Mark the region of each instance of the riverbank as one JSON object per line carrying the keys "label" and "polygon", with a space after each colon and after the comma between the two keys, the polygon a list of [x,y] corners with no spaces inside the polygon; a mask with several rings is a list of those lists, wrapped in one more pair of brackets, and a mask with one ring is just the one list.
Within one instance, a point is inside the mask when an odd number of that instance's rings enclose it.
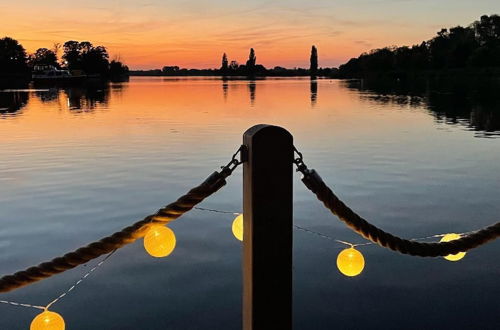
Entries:
{"label": "riverbank", "polygon": [[414,93],[419,94],[429,90],[444,92],[456,92],[462,90],[486,91],[490,93],[500,88],[500,68],[474,68],[460,69],[438,70],[432,70],[405,72],[399,71],[388,71],[368,72],[361,75],[338,76],[339,79],[353,79],[362,80],[365,84],[377,87],[378,92],[383,92],[384,89],[389,90],[398,90],[407,93]]}

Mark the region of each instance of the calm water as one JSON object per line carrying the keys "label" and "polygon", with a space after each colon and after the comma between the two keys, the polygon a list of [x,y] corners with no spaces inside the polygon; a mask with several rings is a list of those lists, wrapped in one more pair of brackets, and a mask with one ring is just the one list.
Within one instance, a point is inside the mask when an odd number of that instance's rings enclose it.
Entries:
{"label": "calm water", "polygon": [[[57,256],[121,229],[181,195],[228,161],[241,142],[242,132],[256,123],[269,123],[284,126],[294,134],[296,146],[304,153],[306,163],[317,171],[353,209],[384,229],[404,237],[413,238],[449,232],[466,232],[499,221],[500,164],[499,113],[498,103],[478,104],[462,102],[444,95],[417,97],[383,95],[348,82],[321,80],[312,85],[308,79],[273,79],[253,81],[228,81],[206,78],[183,79],[133,78],[128,82],[104,87],[18,91],[0,91],[0,274],[7,274]],[[339,273],[334,262],[342,246],[298,230],[294,237],[294,322],[296,329],[498,329],[500,309],[500,240],[468,253],[460,262],[404,256],[375,246],[359,247],[367,262],[362,275],[348,279]],[[157,260],[146,255],[140,242],[125,247],[52,309],[63,315],[69,329],[239,329],[241,320],[241,244],[231,235],[232,216],[194,210],[171,225],[177,236],[177,248],[169,258]],[[363,242],[328,213],[295,176],[295,223],[345,241]],[[75,283],[95,262],[13,292],[0,295],[0,299],[44,305]],[[200,206],[233,211],[241,211],[241,169],[237,170],[223,189]],[[0,305],[0,329],[26,329],[38,310]]]}

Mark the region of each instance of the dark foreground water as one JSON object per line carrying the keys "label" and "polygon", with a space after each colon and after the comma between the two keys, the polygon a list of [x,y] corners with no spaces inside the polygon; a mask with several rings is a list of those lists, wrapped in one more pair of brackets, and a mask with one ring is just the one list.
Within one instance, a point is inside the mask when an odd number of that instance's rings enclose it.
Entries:
{"label": "dark foreground water", "polygon": [[[312,84],[308,79],[273,79],[253,81],[222,81],[216,78],[133,78],[130,82],[84,88],[11,90],[0,90],[0,274],[8,274],[62,254],[121,229],[175,199],[225,163],[240,144],[243,131],[256,123],[280,124],[291,131],[309,166],[315,169],[353,209],[387,231],[409,238],[452,232],[466,232],[499,221],[500,207],[500,109],[497,102],[439,93],[411,96],[391,94],[350,82],[322,80]],[[361,276],[347,279],[336,270],[335,258],[344,246],[298,230],[294,237],[294,324],[297,329],[499,329],[500,306],[500,240],[470,252],[459,263],[436,258],[425,259],[401,255],[372,245],[359,248],[367,264]],[[193,210],[171,225],[177,236],[177,248],[170,257],[161,260],[147,256],[140,241],[121,249],[81,285],[51,308],[64,316],[69,329],[239,329],[241,322],[241,244],[230,234],[233,216]],[[302,185],[298,174],[295,181],[295,224],[355,243],[364,241],[337,221]],[[45,305],[79,279],[95,262],[10,293],[0,295],[0,299]],[[224,189],[203,203],[204,207],[235,211],[241,211],[241,169],[236,171]],[[38,310],[0,304],[0,329],[26,329]]]}

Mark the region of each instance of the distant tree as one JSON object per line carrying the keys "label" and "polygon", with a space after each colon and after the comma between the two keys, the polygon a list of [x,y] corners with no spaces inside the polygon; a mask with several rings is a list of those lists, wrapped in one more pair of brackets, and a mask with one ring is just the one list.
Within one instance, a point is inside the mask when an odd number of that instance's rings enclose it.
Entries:
{"label": "distant tree", "polygon": [[411,65],[414,71],[419,70],[424,70],[428,68],[429,66],[429,56],[430,58],[428,43],[423,41],[420,45],[416,45],[412,46],[411,51],[412,52]]}
{"label": "distant tree", "polygon": [[435,37],[429,41],[430,59],[430,64],[433,69],[441,69],[445,67],[448,58],[448,54],[450,47],[450,43],[448,30],[443,28],[438,32],[436,37]]}
{"label": "distant tree", "polygon": [[458,26],[449,29],[449,37],[451,45],[451,48],[449,52],[448,67],[455,68],[461,68],[467,66],[469,59],[473,52],[479,45],[475,37],[474,29]]}
{"label": "distant tree", "polygon": [[83,41],[78,44],[79,49],[80,53],[87,53],[91,51],[94,47],[92,43],[88,41]]}
{"label": "distant tree", "polygon": [[246,63],[246,69],[248,74],[250,75],[254,75],[255,73],[256,57],[255,52],[253,48],[250,49],[249,57]]}
{"label": "distant tree", "polygon": [[310,73],[311,77],[315,77],[317,75],[318,67],[318,57],[317,48],[313,45],[311,49],[310,64]]}
{"label": "distant tree", "polygon": [[272,70],[273,70],[277,72],[283,72],[287,71],[287,69],[283,67],[279,66],[275,66]]}
{"label": "distant tree", "polygon": [[30,66],[32,67],[36,65],[51,65],[57,67],[59,66],[57,60],[57,56],[53,51],[46,48],[38,48],[35,53],[30,56],[29,61]]}
{"label": "distant tree", "polygon": [[108,74],[109,70],[109,56],[105,47],[101,46],[94,47],[91,43],[87,43],[91,46],[89,46],[85,42],[81,52],[82,62],[82,68],[86,73],[91,74],[99,74],[104,75]]}
{"label": "distant tree", "polygon": [[482,15],[480,20],[473,23],[473,26],[476,37],[476,39],[480,46],[473,51],[469,62],[474,66],[500,66],[500,15]]}
{"label": "distant tree", "polygon": [[264,66],[260,64],[256,64],[255,66],[254,73],[258,75],[265,75],[267,71],[267,70]]}
{"label": "distant tree", "polygon": [[479,20],[466,27],[458,26],[447,29],[443,28],[432,39],[410,47],[389,47],[373,50],[368,53],[361,54],[358,58],[352,59],[339,67],[339,77],[362,77],[372,73],[383,72],[388,72],[397,76],[409,72],[428,70],[434,70],[461,69],[469,67],[500,67],[500,15],[483,15]]}
{"label": "distant tree", "polygon": [[54,43],[52,49],[52,50],[56,56],[57,58],[59,55],[59,53],[62,47],[63,46],[59,43]]}
{"label": "distant tree", "polygon": [[221,68],[220,69],[223,74],[228,72],[229,66],[227,57],[226,53],[223,53],[222,60]]}
{"label": "distant tree", "polygon": [[481,16],[479,21],[474,21],[473,25],[478,41],[480,45],[499,45],[500,41],[500,15],[490,15],[492,16],[485,15]]}
{"label": "distant tree", "polygon": [[62,59],[64,60],[64,64],[69,70],[81,69],[82,63],[80,43],[77,41],[66,41],[63,46],[63,54]]}
{"label": "distant tree", "polygon": [[229,65],[229,69],[232,71],[236,71],[239,67],[239,63],[238,62],[233,60],[234,61],[231,61]]}
{"label": "distant tree", "polygon": [[71,70],[79,69],[84,71],[88,74],[96,74],[107,75],[109,72],[109,56],[105,47],[101,46],[94,46],[88,41],[81,42],[75,41],[68,41],[63,45],[64,53],[62,57],[67,68]]}
{"label": "distant tree", "polygon": [[27,68],[27,57],[26,52],[22,45],[18,41],[8,37],[3,37],[5,38],[0,39],[0,74],[5,73],[15,73],[26,72]]}
{"label": "distant tree", "polygon": [[112,60],[109,65],[109,75],[112,77],[120,77],[118,76],[128,75],[129,71],[128,67],[118,60]]}
{"label": "distant tree", "polygon": [[170,75],[178,73],[179,69],[180,70],[179,66],[165,66],[162,68],[162,72],[165,74]]}

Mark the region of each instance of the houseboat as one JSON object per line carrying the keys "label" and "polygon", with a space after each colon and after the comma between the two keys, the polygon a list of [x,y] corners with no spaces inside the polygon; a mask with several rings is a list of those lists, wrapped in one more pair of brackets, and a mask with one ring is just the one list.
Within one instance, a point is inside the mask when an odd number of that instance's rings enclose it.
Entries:
{"label": "houseboat", "polygon": [[59,69],[52,65],[35,65],[33,69],[32,76],[32,80],[35,82],[66,82],[81,81],[87,77],[84,75],[72,75],[69,70]]}

